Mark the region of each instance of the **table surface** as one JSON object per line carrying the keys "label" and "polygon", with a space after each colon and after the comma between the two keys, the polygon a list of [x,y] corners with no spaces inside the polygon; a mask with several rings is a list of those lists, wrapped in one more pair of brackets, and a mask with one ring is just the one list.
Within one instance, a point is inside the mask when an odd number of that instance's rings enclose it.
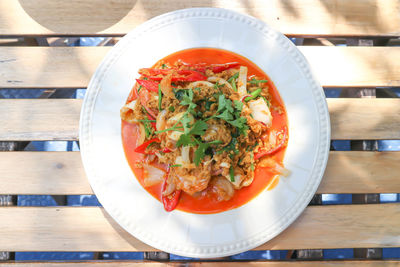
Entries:
{"label": "table surface", "polygon": [[[373,197],[380,193],[400,193],[399,165],[400,153],[395,151],[382,152],[374,151],[374,140],[400,140],[400,100],[393,97],[393,88],[400,86],[400,50],[397,39],[400,35],[400,1],[349,0],[304,0],[300,1],[284,0],[246,0],[240,1],[218,0],[115,0],[111,1],[97,0],[22,0],[18,1],[0,0],[0,89],[47,89],[38,99],[0,99],[0,175],[0,195],[14,196],[23,195],[50,195],[57,196],[93,194],[84,172],[79,152],[31,152],[22,150],[30,141],[78,141],[78,124],[82,99],[64,99],[65,92],[86,87],[95,69],[110,48],[109,46],[97,47],[46,46],[54,38],[89,36],[104,37],[120,37],[141,23],[157,15],[181,8],[212,6],[227,8],[259,18],[290,37],[295,37],[300,49],[307,58],[327,93],[340,87],[343,97],[327,99],[331,120],[332,140],[351,140],[353,151],[331,151],[326,172],[317,193],[317,200],[323,194],[354,194],[352,204],[336,205],[310,205],[290,227],[274,239],[260,246],[255,250],[297,250],[302,251],[338,248],[354,248],[359,249],[400,247],[400,203],[380,203]],[[10,252],[37,251],[90,251],[94,252],[157,251],[128,234],[100,207],[77,207],[65,206],[27,207],[15,206],[11,200],[7,205],[0,204],[0,251]],[[359,261],[302,261],[300,257],[294,261],[261,261],[247,262],[252,265],[284,266],[346,266],[355,263],[359,266],[395,266],[400,262],[393,260],[371,261],[366,249],[366,257]],[[239,265],[243,262],[208,262],[201,265]],[[22,265],[31,264],[11,261],[4,264]],[[110,266],[110,262],[92,262],[93,264]],[[164,265],[145,260],[144,265]],[[127,262],[112,262],[120,267]],[[358,95],[369,97],[353,98]]]}

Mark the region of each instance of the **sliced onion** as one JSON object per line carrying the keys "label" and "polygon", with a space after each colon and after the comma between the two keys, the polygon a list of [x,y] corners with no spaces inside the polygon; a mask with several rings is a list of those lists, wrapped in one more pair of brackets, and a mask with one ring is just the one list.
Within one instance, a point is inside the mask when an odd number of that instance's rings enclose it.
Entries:
{"label": "sliced onion", "polygon": [[250,178],[248,178],[243,181],[241,185],[243,187],[245,187],[251,185],[254,179],[254,175]]}
{"label": "sliced onion", "polygon": [[162,110],[157,116],[156,121],[156,127],[157,131],[163,130],[165,127],[166,122],[165,117],[167,113],[167,111],[166,110]]}
{"label": "sliced onion", "polygon": [[247,82],[247,71],[248,71],[247,67],[243,66],[241,66],[239,70],[239,75],[237,81],[237,86],[238,92],[240,97],[244,97],[242,96],[247,95],[247,88],[246,90]]}
{"label": "sliced onion", "polygon": [[153,119],[155,119],[157,116],[152,110],[144,105],[143,106],[145,109],[149,114],[152,118]]}
{"label": "sliced onion", "polygon": [[262,167],[266,167],[269,168],[273,171],[284,176],[289,176],[291,172],[280,164],[281,163],[276,162],[273,158],[264,158],[259,162],[258,166]]}
{"label": "sliced onion", "polygon": [[273,119],[270,111],[265,101],[261,98],[260,98],[256,100],[252,100],[248,102],[248,105],[251,111],[251,114],[254,119],[263,123],[269,127],[272,123],[272,119]]}
{"label": "sliced onion", "polygon": [[145,140],[145,129],[143,124],[141,122],[139,125],[139,132],[140,130],[139,138],[137,140],[137,146],[142,145]]}
{"label": "sliced onion", "polygon": [[272,146],[270,147],[275,147],[277,143],[277,132],[276,130],[272,130],[269,135],[269,144]]}
{"label": "sliced onion", "polygon": [[144,166],[144,180],[143,178],[144,185],[145,187],[152,186],[156,184],[160,183],[164,181],[164,177],[165,173],[164,171],[151,165],[148,165]]}
{"label": "sliced onion", "polygon": [[230,166],[230,164],[226,162],[222,162],[221,164],[220,162],[220,167],[227,168],[231,167]]}
{"label": "sliced onion", "polygon": [[214,87],[214,84],[211,83],[207,81],[198,81],[190,83],[187,87],[188,89],[192,89],[196,87],[203,86],[212,87],[210,88]]}
{"label": "sliced onion", "polygon": [[171,84],[172,74],[171,72],[165,76],[161,81],[160,84],[160,88],[163,94],[169,97],[170,98],[175,98],[175,96],[172,89]]}
{"label": "sliced onion", "polygon": [[225,79],[213,76],[211,78],[210,76],[207,80],[210,82],[219,82],[217,83],[221,85],[222,84],[228,87],[232,90],[233,90],[233,89],[230,83],[225,80]]}
{"label": "sliced onion", "polygon": [[275,169],[276,171],[283,176],[287,177],[288,176],[291,174],[291,171],[281,165],[277,163],[276,162]]}
{"label": "sliced onion", "polygon": [[162,193],[163,196],[167,196],[171,194],[175,191],[176,187],[174,183],[168,183],[166,188]]}
{"label": "sliced onion", "polygon": [[181,148],[181,152],[182,160],[183,164],[189,164],[191,163],[190,158],[190,148],[189,146],[185,146]]}

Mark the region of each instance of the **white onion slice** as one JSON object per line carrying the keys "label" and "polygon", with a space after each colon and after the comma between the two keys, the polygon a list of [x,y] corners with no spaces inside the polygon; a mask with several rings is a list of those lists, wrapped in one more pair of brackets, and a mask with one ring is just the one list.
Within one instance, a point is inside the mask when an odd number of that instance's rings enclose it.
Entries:
{"label": "white onion slice", "polygon": [[192,163],[190,161],[190,147],[188,146],[184,146],[181,148],[181,152],[182,160],[183,164],[188,164]]}
{"label": "white onion slice", "polygon": [[145,166],[144,167],[144,180],[143,178],[144,186],[146,187],[150,186],[163,182],[165,173],[164,171],[151,165],[147,165]]}
{"label": "white onion slice", "polygon": [[145,137],[145,129],[143,124],[141,122],[139,125],[139,133],[140,131],[139,137],[137,141],[137,146],[138,146],[144,143]]}
{"label": "white onion slice", "polygon": [[247,82],[247,71],[248,71],[247,67],[243,66],[241,66],[239,70],[239,75],[237,81],[237,87],[239,95],[241,98],[246,95],[247,95],[247,88],[246,90]]}
{"label": "white onion slice", "polygon": [[175,191],[176,187],[174,183],[169,183],[166,188],[162,193],[163,196],[167,196],[171,194]]}
{"label": "white onion slice", "polygon": [[219,85],[223,85],[222,84],[227,86],[228,87],[232,90],[233,90],[233,89],[230,83],[228,83],[225,79],[213,76],[211,78],[210,76],[207,80],[210,82],[216,82],[214,83],[218,82]]}
{"label": "white onion slice", "polygon": [[190,83],[187,87],[189,89],[191,89],[201,86],[214,87],[214,84],[207,81],[198,81]]}
{"label": "white onion slice", "polygon": [[258,98],[260,99],[250,101],[249,100],[248,105],[252,113],[251,114],[254,119],[263,123],[268,127],[270,127],[272,123],[272,116],[270,111],[265,101],[261,98]]}

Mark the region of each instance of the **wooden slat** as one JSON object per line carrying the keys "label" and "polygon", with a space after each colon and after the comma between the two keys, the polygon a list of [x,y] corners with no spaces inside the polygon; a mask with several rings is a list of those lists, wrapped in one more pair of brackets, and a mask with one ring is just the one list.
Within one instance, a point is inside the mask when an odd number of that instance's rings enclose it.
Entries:
{"label": "wooden slat", "polygon": [[72,99],[53,100],[47,99],[36,100],[14,99],[0,99],[0,140],[9,141],[38,140],[78,140],[78,128],[81,104],[82,100]]}
{"label": "wooden slat", "polygon": [[238,1],[220,0],[216,1],[204,0],[172,0],[168,1],[152,0],[117,0],[113,1],[93,0],[88,1],[76,0],[65,1],[61,0],[24,0],[18,1],[0,0],[0,35],[12,35],[16,36],[37,35],[122,35],[143,22],[155,16],[178,9],[193,7],[218,7],[227,8],[254,16],[264,21],[286,34],[308,36],[315,35],[366,36],[399,36],[400,21],[397,16],[400,11],[398,1],[394,0],[377,1],[373,0],[355,0],[351,1],[343,0],[303,0],[300,6],[293,1],[266,0]]}
{"label": "wooden slat", "polygon": [[[44,140],[78,140],[78,130],[80,106],[82,101],[78,99],[54,99],[50,100],[46,99],[25,100],[21,99],[2,99],[0,103],[0,140],[7,141]],[[400,139],[400,99],[327,99],[331,118],[332,139],[352,139],[356,140],[371,139]]]}
{"label": "wooden slat", "polygon": [[400,139],[400,99],[345,99],[327,99],[330,114],[332,131],[331,138],[336,139]]}
{"label": "wooden slat", "polygon": [[[142,243],[127,233],[100,208],[94,207],[0,207],[0,251],[140,251],[155,250]],[[305,211],[290,227],[277,237],[265,244],[260,246],[256,250],[271,249],[359,248],[382,247],[400,247],[400,230],[399,226],[400,216],[400,203],[395,204],[353,205],[310,206]]]}
{"label": "wooden slat", "polygon": [[[0,195],[5,194],[15,195],[22,194],[66,195],[81,194],[93,194],[84,172],[79,152],[0,152],[0,159]],[[400,152],[364,152],[350,151],[348,152],[330,152],[327,168],[317,193],[395,193],[400,192],[400,180],[398,176],[400,169]]]}
{"label": "wooden slat", "polygon": [[3,72],[0,76],[0,88],[84,88],[88,85],[89,81],[97,66],[110,48],[108,47],[13,47],[0,47],[0,68]]}
{"label": "wooden slat", "polygon": [[320,267],[320,266],[327,267],[351,267],[355,266],[362,267],[392,267],[399,266],[400,262],[395,260],[377,261],[354,260],[340,261],[296,261],[263,261],[243,262],[245,261],[235,262],[230,261],[228,262],[183,262],[168,262],[164,263],[160,262],[126,261],[98,261],[76,262],[70,263],[64,262],[19,262],[15,263],[11,262],[7,262],[3,264],[0,263],[0,267],[23,267],[28,266],[59,267],[68,267],[66,266],[75,267],[91,266],[95,267],[98,266],[123,267],[135,265],[135,266],[152,267],[168,267],[166,266],[179,267],[183,266],[192,267],[209,267],[252,266],[259,267],[263,266],[270,267]]}
{"label": "wooden slat", "polygon": [[331,151],[329,157],[327,167],[322,181],[318,189],[317,193],[392,193],[396,193],[400,192],[400,179],[397,178],[400,171],[400,152],[378,152],[356,151],[343,152],[337,151]]}
{"label": "wooden slat", "polygon": [[0,162],[3,162],[0,166],[0,195],[5,194],[15,195],[22,194],[64,195],[85,194],[93,194],[84,171],[81,159],[80,152],[2,152],[0,155]]}
{"label": "wooden slat", "polygon": [[[96,68],[104,56],[112,48],[108,47],[0,47],[0,68],[3,72],[0,76],[0,88],[85,88]],[[400,86],[400,47],[315,47],[299,46],[300,50],[304,53],[315,72],[318,79],[324,87],[375,87]]]}

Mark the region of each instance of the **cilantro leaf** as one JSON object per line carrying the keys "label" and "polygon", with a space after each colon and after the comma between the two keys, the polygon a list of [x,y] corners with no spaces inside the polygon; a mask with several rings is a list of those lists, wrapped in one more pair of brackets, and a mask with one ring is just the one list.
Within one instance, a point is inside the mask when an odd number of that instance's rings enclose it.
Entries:
{"label": "cilantro leaf", "polygon": [[184,146],[195,145],[196,143],[192,140],[191,136],[186,134],[182,134],[178,140],[176,144],[177,147]]}
{"label": "cilantro leaf", "polygon": [[227,110],[226,110],[220,114],[215,116],[215,117],[219,118],[228,122],[231,120],[233,120],[233,117],[231,113]]}
{"label": "cilantro leaf", "polygon": [[239,112],[241,112],[243,107],[243,102],[236,100],[234,101],[235,109]]}
{"label": "cilantro leaf", "polygon": [[208,127],[208,125],[205,121],[199,120],[197,120],[190,130],[190,132],[188,133],[195,135],[203,135],[205,131]]}
{"label": "cilantro leaf", "polygon": [[207,143],[201,143],[201,141],[197,149],[194,154],[194,158],[193,162],[194,162],[196,166],[199,166],[201,160],[204,158],[205,154],[206,151],[209,146],[209,144]]}
{"label": "cilantro leaf", "polygon": [[199,145],[197,149],[194,154],[194,158],[193,162],[194,162],[196,166],[200,166],[199,165],[201,161],[205,156],[208,148],[212,145],[214,144],[218,144],[223,143],[219,140],[217,140],[207,143],[203,143],[199,141],[196,138],[196,141]]}
{"label": "cilantro leaf", "polygon": [[193,103],[193,90],[191,89],[187,89],[186,91],[185,89],[185,93],[182,96],[182,101],[181,99],[180,105],[189,105],[190,107],[190,104],[195,105],[197,105]]}

